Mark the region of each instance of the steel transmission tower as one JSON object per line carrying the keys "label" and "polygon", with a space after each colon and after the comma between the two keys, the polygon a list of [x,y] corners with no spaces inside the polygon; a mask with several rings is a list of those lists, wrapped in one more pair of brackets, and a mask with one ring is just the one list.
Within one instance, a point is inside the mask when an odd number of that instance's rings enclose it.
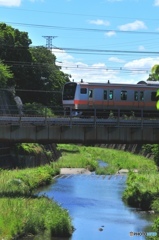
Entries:
{"label": "steel transmission tower", "polygon": [[[46,40],[46,48],[50,50],[52,50],[53,46],[52,41],[52,39],[56,38],[58,36],[43,36]],[[54,47],[55,47],[55,46],[54,45]]]}

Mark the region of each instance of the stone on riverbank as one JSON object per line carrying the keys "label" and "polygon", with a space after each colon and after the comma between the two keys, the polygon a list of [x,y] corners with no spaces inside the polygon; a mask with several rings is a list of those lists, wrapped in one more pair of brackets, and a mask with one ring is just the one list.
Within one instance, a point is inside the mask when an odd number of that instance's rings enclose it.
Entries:
{"label": "stone on riverbank", "polygon": [[60,174],[90,174],[92,173],[88,170],[84,168],[61,168],[60,170]]}

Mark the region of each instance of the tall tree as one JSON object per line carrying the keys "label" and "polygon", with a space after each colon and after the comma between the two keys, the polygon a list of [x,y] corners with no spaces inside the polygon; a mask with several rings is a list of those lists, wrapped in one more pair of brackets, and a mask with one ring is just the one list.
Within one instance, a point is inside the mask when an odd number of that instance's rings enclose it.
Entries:
{"label": "tall tree", "polygon": [[55,91],[59,91],[60,92],[61,91],[64,84],[69,81],[69,75],[63,73],[60,69],[56,64],[56,58],[54,54],[53,55],[51,51],[44,47],[36,47],[34,48],[30,48],[30,50],[32,57],[33,62],[32,64],[33,74],[33,78],[28,81],[27,84],[26,88],[29,89],[36,89],[40,90],[47,91],[47,93],[39,93],[37,98],[35,98],[35,94],[32,95],[32,101],[37,101],[41,103],[46,105],[51,104],[49,105],[54,105],[58,102],[61,101],[61,94],[60,97],[58,92],[55,96]]}
{"label": "tall tree", "polygon": [[148,79],[146,80],[151,81],[159,81],[159,65],[157,64],[153,66],[151,70],[151,74],[150,72]]}
{"label": "tall tree", "polygon": [[9,26],[4,23],[0,23],[0,58],[3,62],[9,66],[11,66],[11,71],[13,72],[14,76],[13,80],[15,81],[10,82],[11,85],[15,84],[17,88],[21,87],[30,75],[30,67],[32,59],[31,56],[29,49],[29,45],[32,43],[28,36],[28,32],[22,32]]}
{"label": "tall tree", "polygon": [[[10,85],[15,85],[17,89],[22,89],[18,93],[24,103],[38,102],[45,105],[53,105],[61,103],[61,95],[57,93],[57,96],[53,96],[53,91],[61,91],[64,83],[69,81],[69,75],[63,73],[60,69],[56,64],[56,58],[51,51],[44,47],[30,47],[31,41],[28,36],[28,32],[22,32],[9,26],[4,23],[0,23],[0,58],[4,63],[8,65],[13,73],[14,78],[9,81]],[[29,94],[27,90],[30,90]]]}

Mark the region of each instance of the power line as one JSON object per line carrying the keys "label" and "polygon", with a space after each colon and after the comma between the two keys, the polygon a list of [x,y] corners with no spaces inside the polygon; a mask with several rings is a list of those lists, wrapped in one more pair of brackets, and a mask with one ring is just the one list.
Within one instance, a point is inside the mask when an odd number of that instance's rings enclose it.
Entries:
{"label": "power line", "polygon": [[63,47],[60,49],[67,51],[74,51],[79,52],[83,51],[81,52],[93,53],[91,52],[96,53],[122,53],[131,54],[129,53],[134,54],[159,54],[159,52],[153,51],[135,51],[119,50],[106,50],[102,49],[104,50],[100,49],[90,49],[74,48],[67,48]]}
{"label": "power line", "polygon": [[122,31],[123,30],[103,29],[87,28],[83,28],[67,27],[59,26],[47,25],[33,24],[23,23],[9,22],[5,22],[8,24],[12,24],[25,26],[30,27],[46,28],[50,28],[64,30],[82,31],[99,32],[113,32],[122,33],[139,34],[148,34],[159,35],[159,32],[153,32],[137,31],[130,31],[126,30]]}
{"label": "power line", "polygon": [[[131,72],[147,72],[151,70],[147,68],[133,68],[119,67],[112,67],[114,66],[106,67],[100,67],[84,66],[76,64],[72,65],[68,65],[64,63],[64,65],[62,62],[62,65],[58,65],[58,67],[60,67],[64,69],[77,69],[81,71],[81,70],[86,71],[84,70],[94,71],[98,70],[101,71],[105,70],[106,71],[114,71]],[[52,65],[51,63],[31,63],[29,62],[7,61],[4,63],[10,64],[15,66],[28,67],[37,67],[41,66]]]}
{"label": "power line", "polygon": [[[124,55],[129,54],[139,54],[141,55],[146,54],[150,55],[148,54],[158,55],[159,53],[158,51],[142,51],[124,50],[119,50],[109,49],[111,50],[103,49],[94,49],[78,48],[74,48],[60,47],[58,48],[54,46],[53,48],[52,43],[47,43],[48,47],[52,48],[53,52],[55,49],[56,51],[54,54],[58,52],[64,51],[68,51],[70,53],[92,54],[107,55],[113,54],[117,55],[124,54]],[[20,48],[27,48],[29,47],[21,46],[16,46],[4,44],[1,44],[1,46],[5,46],[11,48],[19,49]],[[42,46],[30,46],[33,47],[37,47],[35,48],[44,47]],[[53,38],[53,36],[45,36],[43,37],[48,37]]]}

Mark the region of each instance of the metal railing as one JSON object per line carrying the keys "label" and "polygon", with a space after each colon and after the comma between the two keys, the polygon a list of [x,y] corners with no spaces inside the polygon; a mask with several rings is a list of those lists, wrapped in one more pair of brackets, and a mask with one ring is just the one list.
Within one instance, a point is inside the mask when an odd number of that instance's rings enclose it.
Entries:
{"label": "metal railing", "polygon": [[114,127],[122,128],[123,127],[139,128],[148,127],[146,128],[152,127],[159,128],[159,117],[152,118],[144,117],[143,111],[141,109],[141,115],[139,112],[137,117],[131,113],[127,115],[122,112],[122,115],[114,116],[111,112],[107,117],[100,115],[100,118],[96,114],[95,110],[92,116],[84,117],[76,117],[64,115],[64,111],[62,107],[48,107],[44,107],[38,110],[33,109],[25,110],[23,109],[19,112],[15,111],[13,106],[12,108],[13,110],[6,114],[0,112],[0,125],[29,125],[29,124],[37,126],[55,125],[58,126],[66,126],[70,127],[75,126],[80,126],[95,127],[99,126]]}

